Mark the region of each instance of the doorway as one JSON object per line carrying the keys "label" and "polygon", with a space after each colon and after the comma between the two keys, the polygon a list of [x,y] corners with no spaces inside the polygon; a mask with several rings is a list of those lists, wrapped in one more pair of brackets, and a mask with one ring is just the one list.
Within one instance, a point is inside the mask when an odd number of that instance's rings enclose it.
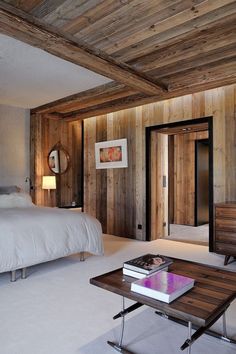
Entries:
{"label": "doorway", "polygon": [[146,156],[147,162],[146,166],[147,210],[147,240],[153,240],[159,238],[173,239],[185,242],[208,244],[211,251],[213,234],[212,230],[213,216],[213,150],[212,127],[212,117],[206,117],[182,122],[172,123],[156,126],[146,128]]}

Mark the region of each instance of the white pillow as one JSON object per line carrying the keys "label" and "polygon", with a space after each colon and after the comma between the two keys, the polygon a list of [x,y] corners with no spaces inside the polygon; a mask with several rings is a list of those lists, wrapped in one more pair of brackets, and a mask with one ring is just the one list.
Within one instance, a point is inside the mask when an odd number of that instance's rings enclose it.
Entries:
{"label": "white pillow", "polygon": [[17,186],[11,185],[13,186],[0,186],[0,194],[9,194],[13,193],[20,192],[20,188]]}
{"label": "white pillow", "polygon": [[0,208],[5,208],[24,207],[31,207],[35,205],[32,202],[31,196],[28,194],[20,192],[16,193],[13,193],[5,195],[0,195]]}

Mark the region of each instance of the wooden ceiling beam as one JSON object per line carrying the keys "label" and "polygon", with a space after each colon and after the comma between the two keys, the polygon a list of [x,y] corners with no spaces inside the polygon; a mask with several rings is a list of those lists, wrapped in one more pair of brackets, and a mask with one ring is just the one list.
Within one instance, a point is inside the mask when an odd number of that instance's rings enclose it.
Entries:
{"label": "wooden ceiling beam", "polygon": [[139,92],[129,89],[125,85],[114,82],[110,83],[106,84],[75,94],[66,97],[35,108],[30,111],[33,113],[49,113],[53,112],[66,113],[71,111],[89,107],[92,106],[116,99],[132,95]]}
{"label": "wooden ceiling beam", "polygon": [[137,72],[125,64],[121,64],[107,55],[87,45],[83,42],[51,26],[46,24],[30,15],[7,4],[0,0],[0,32],[4,33],[19,40],[46,51],[56,56],[88,69],[122,83],[138,91],[151,95],[155,95],[167,90],[163,85],[152,81],[143,74]]}
{"label": "wooden ceiling beam", "polygon": [[120,99],[103,104],[92,107],[89,109],[79,110],[74,112],[70,114],[60,115],[64,120],[69,121],[79,120],[101,115],[121,110],[139,106],[151,103],[173,98],[202,91],[232,84],[235,84],[236,80],[236,74],[227,78],[204,83],[193,84],[192,86],[181,87],[170,92],[167,92],[161,95],[157,96],[147,96],[139,94],[140,95],[134,95],[126,98]]}

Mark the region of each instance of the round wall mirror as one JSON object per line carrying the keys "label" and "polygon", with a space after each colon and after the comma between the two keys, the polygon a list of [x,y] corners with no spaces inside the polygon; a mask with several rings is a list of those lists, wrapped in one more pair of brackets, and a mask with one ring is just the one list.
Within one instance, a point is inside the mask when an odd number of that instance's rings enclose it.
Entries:
{"label": "round wall mirror", "polygon": [[70,158],[68,153],[64,147],[59,143],[57,143],[51,150],[48,155],[48,164],[49,168],[53,173],[57,174],[61,174],[65,173],[68,169],[69,168]]}

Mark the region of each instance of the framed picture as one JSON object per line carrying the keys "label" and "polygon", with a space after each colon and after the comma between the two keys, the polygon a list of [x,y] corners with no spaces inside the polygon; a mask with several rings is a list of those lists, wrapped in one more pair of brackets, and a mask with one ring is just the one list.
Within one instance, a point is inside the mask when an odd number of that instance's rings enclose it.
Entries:
{"label": "framed picture", "polygon": [[128,167],[127,150],[127,139],[117,139],[119,140],[115,140],[95,143],[95,151],[96,169],[119,168],[123,168]]}

